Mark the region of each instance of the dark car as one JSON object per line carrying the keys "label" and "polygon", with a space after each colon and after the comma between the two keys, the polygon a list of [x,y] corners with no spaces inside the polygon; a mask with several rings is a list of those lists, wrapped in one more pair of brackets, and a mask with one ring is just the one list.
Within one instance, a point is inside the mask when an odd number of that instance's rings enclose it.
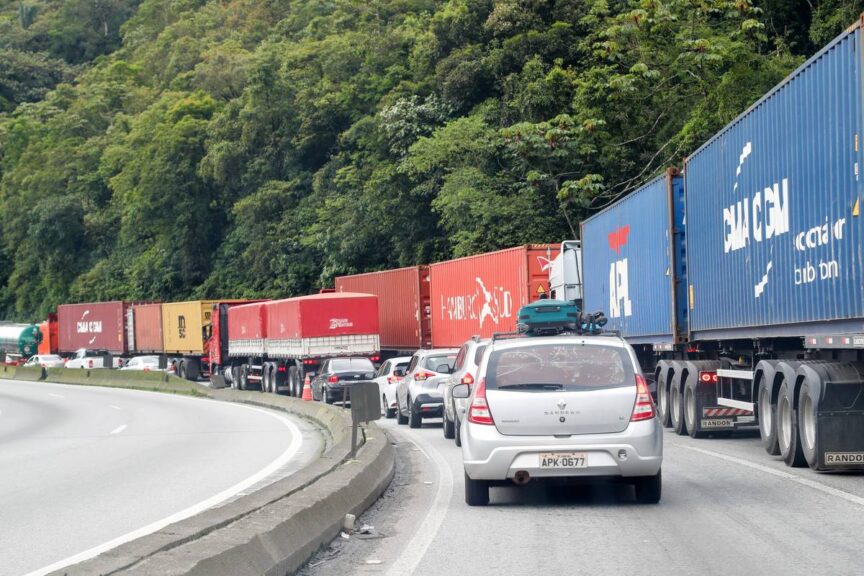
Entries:
{"label": "dark car", "polygon": [[334,358],[324,361],[320,371],[311,382],[313,398],[317,401],[324,401],[329,404],[350,400],[350,386],[356,382],[374,380],[376,370],[369,358]]}

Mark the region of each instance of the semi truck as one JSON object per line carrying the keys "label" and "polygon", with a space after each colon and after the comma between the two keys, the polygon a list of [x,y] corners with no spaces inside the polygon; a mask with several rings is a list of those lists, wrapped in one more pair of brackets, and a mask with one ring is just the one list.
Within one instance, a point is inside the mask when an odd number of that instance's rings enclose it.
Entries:
{"label": "semi truck", "polygon": [[305,375],[314,376],[324,359],[339,356],[364,356],[376,360],[380,349],[378,298],[374,295],[348,292],[333,292],[280,300],[233,306],[227,309],[227,354],[223,361],[223,371],[233,387],[245,389],[251,386],[259,387],[263,392],[284,393],[300,398]]}
{"label": "semi truck", "polygon": [[38,352],[38,346],[42,339],[42,335],[38,326],[31,324],[9,323],[2,323],[0,326],[0,354],[2,354],[4,362],[14,359],[16,363],[20,360],[25,360]]}
{"label": "semi truck", "polygon": [[655,376],[658,414],[663,424],[691,437],[727,435],[740,427],[758,427],[765,450],[791,466],[809,466],[816,471],[864,470],[864,184],[861,179],[864,120],[862,25],[860,20],[684,160],[682,172],[672,169],[581,224],[585,310],[602,310],[609,319],[607,329],[618,330],[635,347],[644,371]]}

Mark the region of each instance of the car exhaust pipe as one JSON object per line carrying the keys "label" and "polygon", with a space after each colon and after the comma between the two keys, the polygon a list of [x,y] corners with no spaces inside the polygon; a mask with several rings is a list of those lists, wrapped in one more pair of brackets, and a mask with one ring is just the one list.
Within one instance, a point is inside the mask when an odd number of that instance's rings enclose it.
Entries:
{"label": "car exhaust pipe", "polygon": [[517,485],[523,485],[528,483],[531,478],[529,472],[522,470],[518,470],[513,478],[513,482]]}

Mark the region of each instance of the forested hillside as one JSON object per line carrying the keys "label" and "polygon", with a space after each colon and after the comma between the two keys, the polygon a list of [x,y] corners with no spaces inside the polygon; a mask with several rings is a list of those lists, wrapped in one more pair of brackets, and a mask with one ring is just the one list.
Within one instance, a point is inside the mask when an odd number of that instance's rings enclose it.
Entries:
{"label": "forested hillside", "polygon": [[0,318],[38,319],[62,301],[296,295],[330,284],[333,275],[422,263],[529,242],[558,241],[573,236],[579,220],[685,156],[849,24],[864,10],[863,0],[211,0],[0,0]]}

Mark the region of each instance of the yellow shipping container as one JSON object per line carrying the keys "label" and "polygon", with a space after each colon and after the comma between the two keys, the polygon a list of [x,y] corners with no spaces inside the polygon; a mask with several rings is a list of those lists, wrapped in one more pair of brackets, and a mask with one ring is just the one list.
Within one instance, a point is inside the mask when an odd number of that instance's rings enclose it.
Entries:
{"label": "yellow shipping container", "polygon": [[211,329],[211,317],[213,306],[217,301],[205,300],[162,304],[162,328],[165,354],[187,354],[194,355],[204,353],[204,342]]}

